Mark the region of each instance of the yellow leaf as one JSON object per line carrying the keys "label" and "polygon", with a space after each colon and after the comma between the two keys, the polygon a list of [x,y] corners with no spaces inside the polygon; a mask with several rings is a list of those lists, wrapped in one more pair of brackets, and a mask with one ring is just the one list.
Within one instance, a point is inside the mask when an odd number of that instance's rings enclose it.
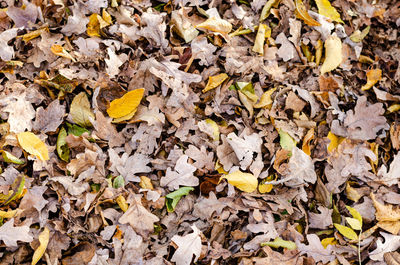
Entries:
{"label": "yellow leaf", "polygon": [[366,75],[367,75],[367,82],[366,84],[362,86],[361,90],[366,91],[364,90],[368,90],[372,87],[379,81],[381,80],[382,76],[382,70],[380,69],[371,69],[373,70],[369,70]]}
{"label": "yellow leaf", "polygon": [[240,170],[234,172],[227,175],[221,177],[221,179],[227,179],[228,183],[234,186],[240,190],[242,191],[251,193],[257,189],[258,183],[257,179],[253,174],[241,172]]}
{"label": "yellow leaf", "polygon": [[140,89],[133,90],[128,92],[120,98],[118,99],[113,100],[110,104],[110,106],[107,110],[108,115],[113,118],[120,118],[125,116],[134,114],[136,111],[143,97],[144,91],[143,87]]}
{"label": "yellow leaf", "polygon": [[333,237],[328,237],[330,238],[325,238],[321,240],[321,242],[322,246],[326,249],[328,245],[336,245],[337,243],[336,239]]}
{"label": "yellow leaf", "polygon": [[358,240],[358,236],[354,230],[348,227],[338,224],[334,224],[335,228],[344,236],[352,240]]}
{"label": "yellow leaf", "polygon": [[112,19],[109,13],[104,9],[103,8],[102,14],[102,18],[106,23],[108,25],[112,24]]}
{"label": "yellow leaf", "polygon": [[254,45],[252,49],[253,52],[256,52],[263,56],[264,53],[264,44],[266,36],[267,29],[270,28],[265,24],[260,24],[258,28],[258,29]]}
{"label": "yellow leaf", "polygon": [[35,251],[32,259],[32,263],[30,264],[34,265],[37,264],[42,257],[45,252],[49,241],[50,233],[49,229],[46,227],[45,227],[43,232],[41,234],[40,232],[39,239],[40,244],[39,246]]}
{"label": "yellow leaf", "polygon": [[325,42],[325,60],[321,67],[321,75],[322,75],[327,72],[329,72],[333,70],[339,66],[342,61],[342,44],[340,38],[335,35],[330,35]]}
{"label": "yellow leaf", "polygon": [[394,104],[392,105],[387,108],[388,112],[392,113],[397,111],[400,110],[400,104]]}
{"label": "yellow leaf", "polygon": [[316,0],[316,3],[318,8],[319,14],[327,17],[334,21],[342,23],[345,23],[341,20],[340,15],[334,7],[332,7],[329,1],[330,0]]}
{"label": "yellow leaf", "polygon": [[39,29],[25,34],[20,36],[17,36],[17,38],[22,38],[26,43],[35,38],[41,35],[43,32],[48,31],[49,31],[48,27],[44,27],[44,28]]}
{"label": "yellow leaf", "polygon": [[274,177],[275,176],[271,175],[269,176],[263,181],[259,184],[258,189],[260,193],[268,193],[273,189],[273,185],[272,184],[268,184],[268,182],[274,180]]}
{"label": "yellow leaf", "polygon": [[150,178],[149,178],[145,176],[141,176],[140,178],[141,180],[139,184],[139,186],[143,189],[148,189],[153,190],[154,188]]}
{"label": "yellow leaf", "polygon": [[48,160],[49,158],[48,150],[44,142],[41,141],[40,138],[31,132],[23,132],[18,134],[17,133],[17,138],[20,145],[24,150],[30,154],[34,155],[43,161]]}
{"label": "yellow leaf", "polygon": [[312,26],[321,26],[321,24],[315,20],[309,15],[307,10],[304,4],[301,0],[295,0],[296,10],[295,9],[296,16],[304,21],[307,25]]}
{"label": "yellow leaf", "polygon": [[375,196],[372,192],[371,194],[371,198],[376,209],[376,213],[375,215],[377,220],[380,221],[399,221],[400,219],[400,209],[393,209],[393,206],[391,205],[386,205],[386,206],[380,203],[375,199]]}
{"label": "yellow leaf", "polygon": [[[362,227],[362,217],[361,215],[356,209],[349,206],[346,206],[346,207],[350,213],[353,217],[354,219],[358,220],[358,221]],[[353,228],[355,229],[354,226]],[[361,229],[356,229],[359,230]]]}
{"label": "yellow leaf", "polygon": [[55,44],[51,46],[51,50],[53,54],[72,60],[73,62],[77,62],[76,61],[62,46],[57,44]]}
{"label": "yellow leaf", "polygon": [[311,155],[310,144],[311,140],[315,139],[314,138],[314,128],[311,128],[304,137],[303,139],[302,150],[305,153],[310,156]]}
{"label": "yellow leaf", "polygon": [[92,37],[100,37],[100,23],[98,18],[98,14],[92,14],[89,18],[89,22],[87,25],[87,34]]}
{"label": "yellow leaf", "polygon": [[219,127],[217,123],[211,119],[206,119],[205,122],[210,125],[210,126],[212,130],[212,134],[211,134],[214,141],[219,141],[219,133],[220,135]]}
{"label": "yellow leaf", "polygon": [[346,194],[347,198],[355,202],[356,202],[364,195],[359,194],[359,192],[355,189],[347,182],[346,187]]}
{"label": "yellow leaf", "polygon": [[253,106],[255,108],[270,108],[272,106],[273,100],[271,99],[271,95],[275,92],[276,88],[272,88],[265,92],[261,95],[260,101]]}
{"label": "yellow leaf", "polygon": [[0,210],[0,218],[11,218],[17,215],[22,212],[22,210],[16,209],[17,210],[5,211]]}
{"label": "yellow leaf", "polygon": [[119,206],[123,212],[126,212],[128,210],[129,206],[125,199],[122,195],[119,195],[116,199],[116,201]]}
{"label": "yellow leaf", "polygon": [[201,23],[196,26],[196,28],[198,28],[205,29],[214,32],[220,33],[224,35],[229,33],[232,29],[232,24],[225,20],[219,18],[213,17],[212,17]]}
{"label": "yellow leaf", "polygon": [[345,219],[352,229],[357,230],[361,230],[362,226],[362,225],[359,220],[355,219],[356,218],[346,217]]}
{"label": "yellow leaf", "polygon": [[343,139],[342,139],[334,134],[330,131],[327,136],[327,137],[330,141],[330,142],[327,148],[328,152],[331,152],[337,148],[340,143]]}
{"label": "yellow leaf", "polygon": [[90,108],[90,103],[87,96],[85,92],[82,92],[77,95],[74,98],[71,104],[70,110],[70,114],[72,118],[73,121],[79,125],[84,127],[88,127],[92,126],[91,119],[95,120],[95,117]]}
{"label": "yellow leaf", "polygon": [[226,73],[222,73],[214,76],[210,76],[208,82],[206,86],[202,91],[204,93],[217,87],[223,83],[228,77],[228,76]]}

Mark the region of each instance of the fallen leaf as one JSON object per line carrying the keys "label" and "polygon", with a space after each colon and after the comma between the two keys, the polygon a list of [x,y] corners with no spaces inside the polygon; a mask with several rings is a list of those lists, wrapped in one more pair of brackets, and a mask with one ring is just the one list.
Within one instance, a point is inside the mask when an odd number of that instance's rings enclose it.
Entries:
{"label": "fallen leaf", "polygon": [[61,45],[55,44],[51,46],[51,52],[56,55],[59,56],[72,60],[74,62],[76,62],[75,58],[71,57],[73,56],[67,52]]}
{"label": "fallen leaf", "polygon": [[61,160],[68,162],[69,158],[69,155],[70,151],[66,142],[67,133],[64,127],[62,127],[59,132],[57,139],[56,146],[57,153]]}
{"label": "fallen leaf", "polygon": [[316,0],[316,3],[318,8],[319,14],[327,17],[334,21],[341,23],[345,23],[341,20],[340,15],[334,7],[330,4],[329,0]]}
{"label": "fallen leaf", "polygon": [[296,8],[295,12],[297,17],[303,20],[307,25],[312,26],[321,26],[321,24],[315,20],[309,15],[307,10],[304,4],[301,0],[295,0],[295,4]]}
{"label": "fallen leaf", "polygon": [[242,171],[238,170],[234,172],[227,175],[221,176],[221,180],[223,179],[227,179],[228,183],[234,186],[240,190],[246,192],[250,192],[248,193],[254,192],[257,188],[258,184],[258,180],[257,179],[253,174],[241,172]]}
{"label": "fallen leaf", "polygon": [[87,96],[85,92],[82,92],[77,95],[74,98],[71,104],[70,109],[70,114],[72,118],[73,121],[77,124],[84,127],[91,127],[92,125],[91,119],[92,120],[96,119],[90,107],[90,103]]}
{"label": "fallen leaf", "polygon": [[372,87],[379,81],[381,80],[382,76],[382,70],[380,69],[372,69],[367,72],[367,82],[366,84],[362,86],[361,90],[366,91],[364,90],[368,90]]}
{"label": "fallen leaf", "polygon": [[171,259],[172,262],[176,262],[176,265],[188,265],[192,264],[193,255],[195,256],[194,261],[195,263],[200,256],[201,251],[202,247],[200,235],[200,231],[195,225],[191,226],[193,232],[184,236],[174,235],[171,240],[177,245],[177,249]]}
{"label": "fallen leaf", "polygon": [[259,25],[256,37],[252,51],[255,52],[260,53],[258,54],[263,55],[264,53],[264,43],[266,38],[267,30],[270,28],[265,24],[259,24]]}
{"label": "fallen leaf", "polygon": [[18,134],[17,133],[17,138],[20,145],[24,150],[30,154],[34,155],[43,161],[48,160],[49,158],[48,150],[44,142],[41,141],[40,138],[31,132],[23,132]]}
{"label": "fallen leaf", "polygon": [[267,246],[275,248],[279,248],[280,247],[285,248],[290,250],[294,250],[297,249],[297,245],[293,242],[291,241],[283,240],[282,238],[278,237],[274,239],[274,241],[269,242],[261,243],[261,246]]}
{"label": "fallen leaf", "polygon": [[272,7],[279,3],[281,1],[277,0],[268,0],[265,4],[261,12],[259,21],[261,22],[265,20],[269,15]]}
{"label": "fallen leaf", "polygon": [[11,247],[16,247],[18,246],[17,241],[28,242],[32,242],[33,238],[29,233],[29,227],[25,225],[26,226],[14,226],[14,218],[13,218],[3,224],[0,228],[0,240],[2,240],[6,246]]}
{"label": "fallen leaf", "polygon": [[198,28],[209,30],[213,32],[221,33],[221,34],[225,35],[229,33],[232,29],[232,24],[227,21],[226,20],[214,17],[210,17],[212,18],[209,18],[205,21],[195,26]]}
{"label": "fallen leaf", "polygon": [[213,89],[217,87],[223,83],[228,77],[228,76],[226,73],[222,73],[215,76],[210,76],[208,82],[206,86],[202,91],[204,93]]}
{"label": "fallen leaf", "polygon": [[384,254],[393,251],[397,250],[400,246],[400,236],[389,234],[384,232],[380,232],[380,234],[384,237],[385,241],[383,244],[382,239],[383,238],[379,238],[376,243],[377,246],[375,250],[369,253],[369,256],[371,260],[378,261],[383,261],[384,257]]}
{"label": "fallen leaf", "polygon": [[167,186],[170,190],[174,190],[178,189],[180,185],[185,186],[195,186],[199,185],[199,180],[192,174],[196,171],[196,167],[195,167],[187,162],[188,156],[183,154],[177,161],[174,170],[171,170],[171,168],[167,168],[166,175],[160,179],[160,185],[164,187]]}
{"label": "fallen leaf", "polygon": [[310,245],[306,245],[299,242],[296,242],[298,249],[301,253],[302,254],[307,254],[307,256],[311,257],[317,262],[321,261],[325,264],[336,259],[336,256],[334,255],[333,246],[329,244],[325,249],[321,242],[319,238],[316,234],[308,234],[306,237],[309,244]]}
{"label": "fallen leaf", "polygon": [[173,192],[166,195],[166,204],[167,210],[168,212],[172,212],[174,211],[176,206],[182,197],[189,194],[189,192],[194,190],[194,188],[192,187],[182,187],[177,190]]}
{"label": "fallen leaf", "polygon": [[325,42],[325,55],[326,57],[324,62],[321,67],[320,71],[322,76],[325,72],[329,72],[335,69],[339,66],[342,61],[342,43],[340,39],[340,38],[335,35],[330,35]]}
{"label": "fallen leaf", "polygon": [[111,117],[120,121],[126,120],[132,118],[134,114],[135,114],[140,103],[143,97],[144,91],[146,91],[142,88],[140,89],[136,89],[128,92],[120,98],[114,100],[110,103],[110,107],[107,110],[108,115]]}
{"label": "fallen leaf", "polygon": [[32,262],[31,265],[33,265],[37,264],[44,254],[46,250],[49,240],[50,235],[50,231],[46,226],[43,231],[39,234],[39,240],[40,244],[38,248],[35,251],[32,258]]}

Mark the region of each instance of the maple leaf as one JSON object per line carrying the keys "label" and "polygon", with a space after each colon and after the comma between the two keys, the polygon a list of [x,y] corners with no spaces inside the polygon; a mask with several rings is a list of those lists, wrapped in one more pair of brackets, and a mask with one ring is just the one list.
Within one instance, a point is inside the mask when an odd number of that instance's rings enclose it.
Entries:
{"label": "maple leaf", "polygon": [[162,177],[160,181],[160,185],[164,187],[167,186],[170,190],[174,190],[178,189],[180,185],[185,186],[195,186],[199,185],[199,180],[192,174],[196,171],[196,167],[195,167],[187,162],[188,156],[183,154],[177,161],[175,166],[174,171],[167,167],[167,169],[165,177]]}
{"label": "maple leaf", "polygon": [[29,230],[30,230],[28,226],[20,226],[18,227],[14,226],[14,218],[12,218],[1,226],[0,229],[0,240],[1,240],[9,247],[16,247],[18,246],[17,241],[27,242],[31,242],[34,238],[30,235],[29,234]]}
{"label": "maple leaf", "polygon": [[176,262],[177,265],[190,265],[194,254],[195,258],[194,261],[195,263],[200,256],[202,246],[201,241],[200,235],[201,231],[195,225],[191,225],[193,232],[185,236],[181,236],[177,235],[173,236],[171,240],[177,245],[177,249],[172,257],[171,261]]}

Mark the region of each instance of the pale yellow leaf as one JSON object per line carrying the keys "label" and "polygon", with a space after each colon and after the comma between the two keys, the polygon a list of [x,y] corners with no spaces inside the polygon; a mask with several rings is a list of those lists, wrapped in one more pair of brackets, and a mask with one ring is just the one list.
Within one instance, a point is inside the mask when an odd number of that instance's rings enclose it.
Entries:
{"label": "pale yellow leaf", "polygon": [[264,46],[266,35],[267,30],[268,26],[265,24],[260,24],[258,28],[258,29],[254,45],[252,49],[253,52],[256,52],[263,56],[264,53]]}
{"label": "pale yellow leaf", "polygon": [[217,87],[223,83],[228,77],[228,76],[226,73],[222,73],[214,76],[210,76],[208,82],[206,86],[202,91],[204,93]]}
{"label": "pale yellow leaf", "polygon": [[328,245],[336,245],[337,243],[336,239],[333,237],[327,237],[329,238],[325,238],[321,240],[321,242],[322,246],[326,249]]}
{"label": "pale yellow leaf", "polygon": [[270,108],[272,105],[273,101],[271,97],[271,95],[275,92],[276,88],[272,88],[262,94],[259,102],[253,105],[255,106],[252,107],[257,108]]}
{"label": "pale yellow leaf", "polygon": [[77,124],[84,127],[88,127],[92,126],[91,119],[94,121],[95,117],[90,108],[90,103],[87,96],[85,92],[82,92],[77,95],[74,98],[71,104],[70,110],[70,114],[72,118],[73,121]]}
{"label": "pale yellow leaf", "polygon": [[362,225],[359,220],[355,219],[356,218],[346,217],[345,219],[352,229],[357,230],[361,230],[362,226]]}
{"label": "pale yellow leaf", "polygon": [[211,119],[206,119],[205,121],[209,126],[210,124],[210,126],[212,130],[212,134],[211,134],[214,141],[219,141],[219,133],[220,135],[219,127],[217,123]]}
{"label": "pale yellow leaf", "polygon": [[[361,215],[356,209],[349,206],[346,206],[346,207],[349,211],[351,215],[352,215],[354,219],[358,220],[361,226],[362,226],[362,217]],[[358,230],[360,230],[359,228]]]}
{"label": "pale yellow leaf", "polygon": [[256,178],[253,174],[241,172],[240,170],[234,172],[227,175],[221,177],[221,179],[227,179],[228,183],[232,185],[242,191],[251,193],[257,189],[258,183],[257,176]]}
{"label": "pale yellow leaf", "polygon": [[380,69],[371,69],[373,70],[369,70],[366,75],[367,75],[367,82],[366,84],[362,86],[361,90],[366,91],[364,90],[368,90],[372,87],[379,81],[381,80],[382,76],[382,70]]}
{"label": "pale yellow leaf", "polygon": [[77,62],[76,61],[62,46],[57,44],[55,44],[51,46],[51,50],[53,54],[72,60],[73,62]]}
{"label": "pale yellow leaf", "polygon": [[11,218],[21,213],[24,210],[16,209],[14,210],[4,211],[0,210],[0,218]]}
{"label": "pale yellow leaf", "polygon": [[352,240],[358,240],[358,236],[354,230],[348,227],[338,224],[334,224],[335,228],[344,236]]}
{"label": "pale yellow leaf", "polygon": [[48,150],[44,142],[41,141],[40,138],[31,132],[23,132],[18,134],[17,133],[17,138],[20,145],[24,150],[30,154],[34,155],[43,161],[48,160],[49,158]]}
{"label": "pale yellow leaf", "polygon": [[295,5],[296,7],[295,12],[296,16],[304,21],[307,25],[312,26],[321,26],[321,24],[315,20],[309,15],[307,10],[304,4],[301,0],[295,0]]}
{"label": "pale yellow leaf", "polygon": [[32,263],[30,264],[34,265],[37,264],[42,257],[45,252],[49,241],[50,233],[49,229],[46,227],[45,227],[43,232],[41,234],[40,232],[39,239],[40,244],[39,246],[35,251],[32,259]]}
{"label": "pale yellow leaf", "polygon": [[339,66],[342,60],[342,44],[340,38],[335,35],[330,35],[325,42],[325,60],[322,66],[321,67],[321,75],[322,75],[327,72],[329,72],[333,70]]}
{"label": "pale yellow leaf", "polygon": [[329,1],[330,0],[315,0],[316,3],[318,8],[319,14],[329,18],[332,20],[338,22],[343,23],[345,23],[341,20],[340,15],[337,11],[331,4]]}
{"label": "pale yellow leaf", "polygon": [[110,107],[107,110],[108,115],[111,117],[116,119],[131,115],[133,116],[137,109],[143,97],[144,91],[143,87],[142,89],[138,89],[130,91],[120,98],[114,100],[110,103]]}
{"label": "pale yellow leaf", "polygon": [[199,28],[204,29],[223,34],[228,34],[232,29],[232,24],[225,20],[219,18],[213,17],[212,17],[201,23],[196,26],[196,28]]}

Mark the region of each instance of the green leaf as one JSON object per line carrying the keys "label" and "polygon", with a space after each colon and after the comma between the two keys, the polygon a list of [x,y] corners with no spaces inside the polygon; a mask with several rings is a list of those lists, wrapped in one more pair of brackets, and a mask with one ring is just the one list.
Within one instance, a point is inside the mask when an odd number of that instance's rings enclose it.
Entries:
{"label": "green leaf", "polygon": [[117,189],[117,188],[124,187],[125,183],[123,182],[125,182],[123,177],[120,175],[121,176],[117,176],[113,181],[113,185],[112,186]]}
{"label": "green leaf", "polygon": [[4,204],[5,205],[6,205],[17,198],[20,194],[21,195],[24,189],[25,181],[25,176],[21,174],[19,175],[18,175],[11,186],[13,193],[9,196]]}
{"label": "green leaf", "polygon": [[290,152],[292,151],[292,150],[296,145],[297,144],[295,140],[286,132],[280,129],[279,132],[280,140],[280,144],[282,148]]}
{"label": "green leaf", "polygon": [[348,227],[338,224],[334,224],[335,228],[344,236],[352,240],[358,240],[358,236],[354,230]]}
{"label": "green leaf", "polygon": [[90,120],[95,118],[95,117],[90,108],[90,103],[87,96],[85,92],[82,92],[77,95],[74,98],[71,104],[70,110],[70,114],[72,118],[73,121],[77,124],[83,127],[91,127],[92,125]]}
{"label": "green leaf", "polygon": [[349,217],[346,217],[345,219],[352,229],[357,230],[361,230],[362,226],[362,224],[357,219]]}
{"label": "green leaf", "polygon": [[86,133],[84,132],[90,133],[90,131],[86,129],[75,124],[66,123],[68,128],[68,134],[71,134],[75,136],[80,136],[84,133]]}
{"label": "green leaf", "polygon": [[192,187],[182,187],[177,190],[165,196],[166,198],[166,203],[167,211],[169,212],[173,212],[176,206],[180,200],[182,196],[188,195],[190,191],[192,191],[195,189]]}
{"label": "green leaf", "polygon": [[62,127],[59,132],[57,139],[56,146],[57,153],[61,160],[67,162],[69,161],[69,157],[70,151],[66,142],[67,133],[65,128],[63,127]]}
{"label": "green leaf", "polygon": [[281,247],[286,248],[290,250],[293,250],[297,248],[297,246],[294,242],[290,241],[288,241],[284,240],[279,237],[278,237],[274,239],[274,241],[267,242],[263,243],[261,243],[261,246],[269,246],[274,248],[278,248]]}
{"label": "green leaf", "polygon": [[16,157],[12,154],[4,150],[0,150],[0,151],[2,154],[2,156],[5,162],[9,163],[13,163],[16,164],[21,165],[25,163],[24,161]]}
{"label": "green leaf", "polygon": [[336,205],[333,206],[332,218],[332,222],[335,223],[341,223],[341,216],[338,209]]}

